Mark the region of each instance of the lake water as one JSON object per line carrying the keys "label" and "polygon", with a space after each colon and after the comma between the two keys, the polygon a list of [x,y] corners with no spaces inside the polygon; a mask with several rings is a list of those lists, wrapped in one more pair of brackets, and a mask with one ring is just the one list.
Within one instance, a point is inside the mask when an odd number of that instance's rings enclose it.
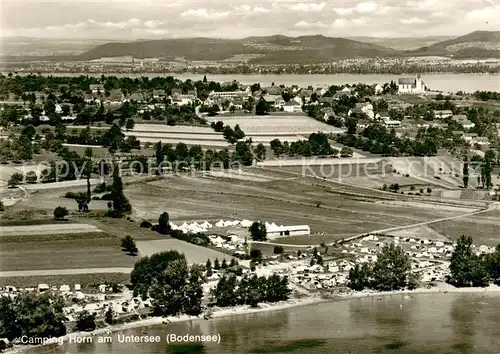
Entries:
{"label": "lake water", "polygon": [[[315,354],[326,353],[456,353],[460,352],[488,354],[500,352],[500,294],[496,293],[437,293],[407,296],[397,295],[322,303],[274,312],[259,313],[208,320],[203,320],[127,330],[113,334],[113,343],[71,344],[31,349],[30,354],[45,354],[82,353],[91,354],[114,353],[118,354],[157,353],[204,353],[208,354],[253,353],[282,353],[295,352]],[[190,345],[171,346],[166,343],[165,337],[172,333],[179,335],[191,334],[220,335],[220,344]],[[133,335],[160,335],[162,343],[146,344],[118,343],[118,334]]]}
{"label": "lake water", "polygon": [[[396,81],[400,76],[411,77],[415,75],[378,75],[348,74],[325,75],[317,74],[315,75],[207,75],[207,80],[223,82],[237,80],[244,84],[248,84],[259,83],[264,86],[268,86],[272,84],[289,86],[295,84],[301,86],[319,86],[361,83],[369,84],[390,82],[392,80]],[[473,92],[477,90],[486,91],[500,91],[500,74],[423,74],[422,77],[427,87],[433,90],[440,90],[446,92],[455,92],[460,91],[469,92]],[[145,76],[149,77],[166,76],[172,76],[184,80],[188,79],[197,80],[203,80],[204,74],[151,74],[108,74],[120,77],[138,77]],[[75,76],[83,74],[76,74],[57,73],[50,75],[59,76]],[[102,74],[84,74],[98,77]]]}

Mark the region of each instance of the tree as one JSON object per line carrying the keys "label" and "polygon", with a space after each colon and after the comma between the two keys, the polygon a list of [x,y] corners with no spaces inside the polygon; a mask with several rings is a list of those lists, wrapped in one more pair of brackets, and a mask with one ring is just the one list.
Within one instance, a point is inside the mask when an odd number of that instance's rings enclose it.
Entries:
{"label": "tree", "polygon": [[265,115],[269,114],[270,109],[269,105],[265,100],[265,99],[261,97],[256,105],[256,115]]}
{"label": "tree", "polygon": [[185,259],[185,256],[176,251],[168,251],[164,252],[156,253],[150,256],[143,257],[135,263],[134,268],[131,273],[130,281],[132,285],[134,296],[139,296],[146,298],[151,287],[156,280],[166,269],[171,263],[177,260]]}
{"label": "tree", "polygon": [[474,253],[472,248],[473,242],[472,237],[463,235],[459,237],[459,238],[450,259],[450,265],[449,267],[451,275],[450,282],[459,287],[476,286],[485,286],[488,282],[488,271],[486,267],[485,261]]}
{"label": "tree", "polygon": [[212,265],[210,259],[208,259],[205,266],[206,270],[206,275],[207,277],[211,277],[213,274]]}
{"label": "tree", "polygon": [[169,215],[167,212],[163,212],[160,216],[158,220],[158,222],[157,231],[162,234],[168,234],[171,232],[171,228],[169,222]]}
{"label": "tree", "polygon": [[25,175],[26,181],[28,183],[36,183],[38,179],[38,177],[35,171],[28,171],[30,172],[26,173],[26,177]]}
{"label": "tree", "polygon": [[128,118],[130,119],[127,119],[125,127],[126,127],[126,130],[133,130],[135,125],[135,123],[133,119],[132,118]]}
{"label": "tree", "polygon": [[250,227],[249,228],[250,233],[253,240],[258,241],[265,241],[267,233],[265,224],[262,222],[258,221],[254,221]]}
{"label": "tree", "polygon": [[79,331],[92,331],[96,329],[95,316],[95,315],[90,313],[86,311],[83,311],[78,317],[76,323],[76,329]]}
{"label": "tree", "polygon": [[284,248],[281,246],[274,246],[274,248],[273,253],[276,254],[282,254],[284,252]]}
{"label": "tree", "polygon": [[162,165],[164,160],[164,156],[163,149],[161,141],[158,141],[155,145],[155,149],[156,159],[157,169],[156,173],[157,175],[161,175],[162,173]]}
{"label": "tree", "polygon": [[136,244],[134,240],[131,236],[128,235],[122,239],[121,242],[121,246],[122,250],[129,254],[133,256],[137,255],[138,250]]}
{"label": "tree", "polygon": [[373,267],[372,273],[373,281],[373,285],[375,289],[384,291],[400,289],[410,285],[411,264],[408,256],[402,248],[393,244],[389,244],[384,246],[378,254],[377,259]]}
{"label": "tree", "polygon": [[11,176],[8,181],[8,186],[11,187],[15,187],[21,183],[23,181],[24,177],[22,173],[17,172],[12,175]]}
{"label": "tree", "polygon": [[123,216],[123,215],[131,213],[132,208],[128,200],[125,196],[123,190],[123,183],[119,173],[118,165],[117,164],[114,166],[113,177],[113,183],[111,187],[111,198],[112,202],[111,207],[108,213],[110,217],[119,218]]}
{"label": "tree", "polygon": [[494,252],[487,255],[486,257],[486,261],[489,274],[491,279],[495,284],[500,285],[500,244],[498,244]]}
{"label": "tree", "polygon": [[66,333],[65,321],[67,320],[64,310],[64,300],[60,297],[47,292],[42,293],[34,292],[19,292],[15,297],[5,296],[0,296],[0,338],[6,338],[11,341],[24,336],[34,338],[46,338],[64,336]]}
{"label": "tree", "polygon": [[361,264],[363,265],[356,264],[355,267],[350,269],[348,279],[348,284],[349,288],[354,289],[352,290],[360,291],[366,288],[370,287],[370,278],[369,280],[371,270],[367,263]]}
{"label": "tree", "polygon": [[266,157],[266,153],[267,153],[265,146],[261,143],[259,143],[256,147],[254,151],[254,152],[258,161],[264,161]]}
{"label": "tree", "polygon": [[110,306],[105,313],[105,322],[111,325],[114,323],[114,313],[112,307]]}
{"label": "tree", "polygon": [[153,310],[156,315],[167,316],[177,315],[185,313],[189,315],[196,316],[202,313],[202,300],[203,294],[201,272],[200,267],[194,266],[189,269],[184,254],[176,259],[169,261],[161,272],[157,273],[153,279],[149,294],[150,294]]}
{"label": "tree", "polygon": [[253,249],[250,252],[250,256],[253,261],[258,262],[262,261],[262,251],[259,249]]}
{"label": "tree", "polygon": [[343,147],[340,152],[340,156],[344,158],[348,158],[353,156],[353,150],[351,148],[347,147]]}
{"label": "tree", "polygon": [[64,220],[64,219],[69,213],[67,209],[67,208],[59,206],[55,208],[53,213],[56,220]]}
{"label": "tree", "polygon": [[233,306],[237,304],[237,299],[235,290],[237,286],[237,278],[233,274],[228,277],[225,276],[221,278],[217,284],[216,288],[211,292],[216,302],[216,305],[223,307],[229,306]]}
{"label": "tree", "polygon": [[238,140],[243,139],[245,137],[245,133],[242,130],[238,124],[236,124],[234,130],[234,137]]}
{"label": "tree", "polygon": [[345,122],[347,129],[347,133],[352,135],[356,133],[356,130],[357,122],[355,118],[347,118],[346,122]]}
{"label": "tree", "polygon": [[85,173],[87,185],[87,198],[86,200],[87,206],[82,209],[88,210],[88,204],[90,203],[91,199],[91,187],[90,180],[92,172],[93,166],[92,164],[93,152],[92,148],[88,147],[85,150],[84,154],[86,158],[85,165]]}
{"label": "tree", "polygon": [[3,212],[5,209],[3,202],[0,200],[0,212]]}
{"label": "tree", "polygon": [[228,265],[226,259],[227,258],[224,258],[221,264],[221,269],[227,269]]}
{"label": "tree", "polygon": [[220,264],[218,258],[216,258],[214,264],[214,268],[215,270],[219,270],[220,268]]}

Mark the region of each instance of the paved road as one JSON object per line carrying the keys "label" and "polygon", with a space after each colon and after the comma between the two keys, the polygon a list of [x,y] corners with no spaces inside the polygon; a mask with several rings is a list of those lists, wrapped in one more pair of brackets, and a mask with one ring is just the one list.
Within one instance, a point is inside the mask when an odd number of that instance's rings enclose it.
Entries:
{"label": "paved road", "polygon": [[117,273],[123,273],[127,274],[131,272],[133,268],[82,268],[80,269],[70,269],[48,270],[38,270],[16,271],[6,271],[0,272],[0,277],[32,276],[41,276],[64,275],[87,274]]}

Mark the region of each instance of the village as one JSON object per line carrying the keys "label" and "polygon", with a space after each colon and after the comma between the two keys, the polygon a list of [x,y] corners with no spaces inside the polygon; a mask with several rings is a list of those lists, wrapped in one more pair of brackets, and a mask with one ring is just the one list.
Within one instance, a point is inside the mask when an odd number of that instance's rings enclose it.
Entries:
{"label": "village", "polygon": [[[283,247],[275,246],[273,254],[264,255],[259,260],[256,267],[252,267],[250,259],[246,261],[253,242],[248,231],[253,222],[246,220],[220,220],[213,224],[206,221],[179,225],[169,222],[172,229],[195,233],[204,232],[208,234],[211,242],[209,246],[223,251],[229,256],[243,259],[232,263],[239,265],[214,269],[210,275],[205,269],[206,281],[203,285],[204,301],[208,303],[210,295],[222,276],[236,272],[239,278],[253,274],[269,277],[274,274],[288,277],[295,298],[345,296],[353,293],[348,287],[349,272],[357,264],[372,263],[377,260],[377,254],[383,246],[391,243],[402,247],[411,260],[411,270],[421,282],[421,288],[432,288],[435,284],[447,281],[449,274],[450,257],[457,243],[447,240],[433,240],[422,238],[404,238],[397,236],[374,234],[368,234],[327,245],[310,246],[294,246],[298,251],[283,251]],[[31,287],[19,288],[7,285],[1,288],[0,296],[14,297],[21,292],[48,292],[62,296],[65,302],[64,312],[69,322],[75,322],[78,315],[84,312],[93,314],[97,319],[104,319],[107,311],[112,311],[119,323],[148,317],[151,306],[151,300],[136,296],[123,284],[101,284],[94,288],[84,288],[79,284],[64,284],[57,286],[46,284],[38,284]],[[274,245],[283,236],[309,235],[309,225],[286,226],[265,222],[267,239]],[[496,251],[493,246],[473,246],[475,255],[490,254]],[[215,308],[211,310],[215,312],[221,309]],[[256,242],[262,245],[267,242]]]}
{"label": "village", "polygon": [[[497,254],[499,176],[497,151],[500,123],[495,114],[496,104],[493,93],[445,93],[428,89],[421,74],[374,85],[358,84],[318,87],[244,85],[236,81],[220,82],[166,79],[154,89],[150,83],[116,78],[85,81],[75,84],[79,78],[50,92],[9,90],[2,106],[2,164],[0,168],[2,205],[0,230],[5,262],[0,270],[1,294],[12,301],[28,294],[62,296],[64,314],[71,332],[89,315],[97,328],[151,319],[160,322],[276,309],[319,301],[377,294],[382,290],[368,273],[385,253],[396,248],[409,263],[408,280],[389,287],[390,292],[439,292],[457,281],[450,258],[467,233],[477,241],[471,256],[481,269],[462,282],[486,287],[497,278],[490,266]],[[144,290],[131,278],[140,265],[164,256],[176,251],[186,264],[184,280],[199,269],[200,306],[195,305],[195,317],[185,317],[182,307],[157,317],[162,292]],[[284,280],[279,293],[224,295],[224,284],[257,284]],[[70,162],[66,176],[61,181],[57,162]],[[191,160],[183,169],[163,168],[163,166]],[[113,171],[103,174],[105,159]],[[332,169],[331,175],[322,170],[325,165]],[[239,162],[238,168],[231,168],[229,162]],[[115,170],[117,160],[125,166]],[[15,82],[22,79],[2,77]]]}

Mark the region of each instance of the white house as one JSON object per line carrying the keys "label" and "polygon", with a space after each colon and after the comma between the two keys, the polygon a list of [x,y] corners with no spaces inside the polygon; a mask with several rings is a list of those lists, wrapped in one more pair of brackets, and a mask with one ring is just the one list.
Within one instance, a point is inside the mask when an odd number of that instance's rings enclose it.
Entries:
{"label": "white house", "polygon": [[283,108],[286,102],[285,101],[280,95],[275,101],[274,103],[274,107],[279,109]]}
{"label": "white house", "polygon": [[474,123],[469,120],[468,119],[466,115],[454,115],[452,118],[452,120],[460,124],[466,129],[470,129],[475,127],[475,123]]}
{"label": "white house", "polygon": [[283,107],[284,111],[291,113],[297,113],[302,112],[302,105],[293,100],[289,101],[290,102],[285,103]]}
{"label": "white house", "polygon": [[266,237],[271,240],[281,237],[295,236],[302,235],[310,235],[310,227],[307,225],[279,226],[272,224],[270,225],[266,225]]}
{"label": "white house", "polygon": [[375,94],[377,95],[382,94],[383,90],[383,86],[379,83],[377,83],[374,88]]}
{"label": "white house", "polygon": [[439,119],[445,119],[451,117],[453,114],[454,113],[450,110],[433,110],[434,118]]}
{"label": "white house", "polygon": [[196,101],[196,96],[192,94],[177,94],[171,96],[172,102],[175,105],[181,106],[191,104]]}
{"label": "white house", "polygon": [[384,120],[383,122],[384,126],[386,126],[388,128],[400,127],[401,126],[401,122],[397,120]]}
{"label": "white house", "polygon": [[251,95],[251,91],[248,87],[247,90],[243,91],[223,91],[219,92],[213,91],[209,94],[209,98],[214,99],[229,99],[238,97],[247,98]]}
{"label": "white house", "polygon": [[104,90],[104,85],[100,84],[91,84],[93,85],[89,85],[89,87],[90,91],[94,94],[99,93],[104,93],[105,89]]}
{"label": "white house", "polygon": [[292,100],[296,102],[301,105],[303,104],[303,99],[299,96],[295,96]]}
{"label": "white house", "polygon": [[417,74],[417,75],[415,79],[411,78],[399,78],[398,81],[398,94],[421,94],[425,93],[426,89],[425,85],[421,78],[421,74]]}

